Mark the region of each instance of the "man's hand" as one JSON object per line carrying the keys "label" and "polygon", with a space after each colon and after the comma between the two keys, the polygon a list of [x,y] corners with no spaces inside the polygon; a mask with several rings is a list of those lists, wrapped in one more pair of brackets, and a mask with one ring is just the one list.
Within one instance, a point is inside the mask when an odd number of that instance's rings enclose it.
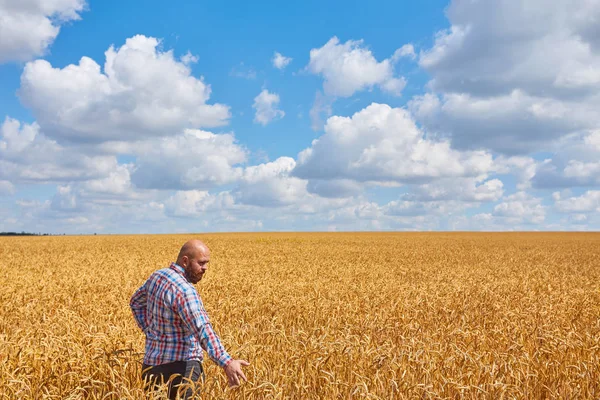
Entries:
{"label": "man's hand", "polygon": [[227,376],[229,385],[231,387],[235,387],[239,386],[240,382],[240,378],[247,382],[247,379],[242,370],[241,366],[248,366],[251,364],[244,360],[232,360],[225,368],[225,372]]}

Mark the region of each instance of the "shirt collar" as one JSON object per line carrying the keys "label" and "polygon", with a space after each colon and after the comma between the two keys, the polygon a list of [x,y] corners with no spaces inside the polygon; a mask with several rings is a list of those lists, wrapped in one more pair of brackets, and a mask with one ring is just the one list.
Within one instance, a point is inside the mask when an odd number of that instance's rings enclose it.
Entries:
{"label": "shirt collar", "polygon": [[175,271],[184,277],[185,277],[185,271],[183,267],[179,265],[174,262],[173,261],[170,265],[170,269],[174,270]]}

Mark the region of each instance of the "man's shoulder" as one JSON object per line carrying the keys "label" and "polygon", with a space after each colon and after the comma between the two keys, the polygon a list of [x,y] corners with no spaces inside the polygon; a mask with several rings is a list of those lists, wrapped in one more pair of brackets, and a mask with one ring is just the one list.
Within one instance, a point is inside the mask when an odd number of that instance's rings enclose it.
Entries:
{"label": "man's shoulder", "polygon": [[164,268],[160,269],[153,272],[149,280],[155,283],[161,282],[162,283],[168,284],[177,290],[186,291],[190,290],[191,285],[189,285],[186,279],[180,274],[176,271],[169,267]]}

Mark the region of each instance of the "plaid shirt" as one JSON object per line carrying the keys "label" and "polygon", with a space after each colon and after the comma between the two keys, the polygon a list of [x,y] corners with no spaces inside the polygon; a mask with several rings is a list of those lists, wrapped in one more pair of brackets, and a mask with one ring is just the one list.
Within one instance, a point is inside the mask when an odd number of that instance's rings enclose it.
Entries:
{"label": "plaid shirt", "polygon": [[210,358],[221,367],[227,366],[232,360],[222,345],[211,325],[208,316],[198,293],[194,286],[186,279],[183,268],[172,262],[169,267],[154,272],[148,279],[133,295],[130,301],[130,306],[137,323],[146,336],[144,364],[153,366],[176,361],[203,360],[202,348],[206,350]]}

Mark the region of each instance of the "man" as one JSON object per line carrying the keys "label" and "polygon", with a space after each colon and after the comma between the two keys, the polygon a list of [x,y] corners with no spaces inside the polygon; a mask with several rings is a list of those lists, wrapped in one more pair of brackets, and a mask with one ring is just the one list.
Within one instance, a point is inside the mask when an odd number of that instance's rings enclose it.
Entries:
{"label": "man", "polygon": [[[198,240],[190,240],[184,244],[179,253],[176,263],[171,263],[169,267],[154,272],[142,286],[135,292],[130,301],[130,306],[137,323],[146,336],[145,353],[142,376],[146,380],[151,380],[151,389],[156,385],[171,380],[169,387],[169,399],[176,399],[178,385],[197,381],[200,375],[204,375],[201,363],[203,359],[202,348],[206,351],[211,359],[224,369],[231,387],[240,385],[240,379],[247,380],[241,367],[250,365],[246,360],[235,360],[227,353],[213,329],[198,293],[193,285],[200,281],[207,269],[210,258],[210,251],[204,243]],[[190,387],[183,395],[187,400],[193,393]]]}

